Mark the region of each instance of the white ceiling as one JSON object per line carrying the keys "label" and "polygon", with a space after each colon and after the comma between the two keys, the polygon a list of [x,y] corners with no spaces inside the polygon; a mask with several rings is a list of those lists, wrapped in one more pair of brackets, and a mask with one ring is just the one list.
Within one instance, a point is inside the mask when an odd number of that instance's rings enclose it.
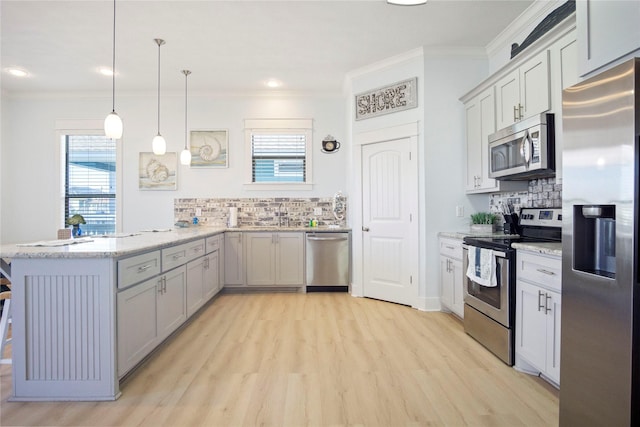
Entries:
{"label": "white ceiling", "polygon": [[[263,85],[268,78],[277,78],[284,83],[280,90],[304,93],[341,93],[345,74],[368,65],[422,46],[431,49],[483,48],[531,4],[533,0],[429,0],[425,6],[389,6],[385,0],[317,1],[227,1],[211,0],[191,1],[117,0],[116,90],[120,92],[143,92],[157,90],[157,48],[153,38],[163,38],[167,42],[161,49],[162,90],[184,90],[184,76],[179,71],[186,68],[194,72],[189,78],[190,91],[249,93],[266,90]],[[111,91],[111,78],[98,74],[99,67],[111,67],[112,49],[113,2],[96,0],[68,1],[1,0],[0,4],[2,87],[4,93],[79,92]],[[7,74],[4,70],[12,65],[28,70],[30,77],[19,79]]]}

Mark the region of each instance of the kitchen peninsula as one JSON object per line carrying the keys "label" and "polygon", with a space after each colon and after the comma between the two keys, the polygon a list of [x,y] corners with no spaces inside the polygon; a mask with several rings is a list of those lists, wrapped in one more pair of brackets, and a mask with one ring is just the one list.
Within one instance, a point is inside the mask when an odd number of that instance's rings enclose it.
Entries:
{"label": "kitchen peninsula", "polygon": [[[193,227],[124,234],[113,237],[90,236],[67,245],[52,246],[62,241],[47,242],[49,246],[5,245],[0,247],[3,272],[12,279],[13,340],[12,347],[13,371],[13,400],[115,400],[120,396],[119,381],[221,290],[224,283],[224,258],[225,234],[261,233],[300,234],[301,240],[305,232],[350,231],[342,227],[246,227],[234,228],[195,226]],[[302,277],[300,283],[290,289],[304,290]]]}
{"label": "kitchen peninsula", "polygon": [[4,271],[12,280],[13,341],[12,346],[13,372],[13,400],[115,400],[120,395],[119,379],[176,329],[187,320],[191,300],[201,306],[219,290],[219,286],[211,290],[204,289],[202,275],[207,274],[210,266],[217,268],[218,250],[224,228],[195,227],[182,229],[139,233],[118,238],[93,237],[82,243],[60,246],[39,246],[5,245],[0,248]]}

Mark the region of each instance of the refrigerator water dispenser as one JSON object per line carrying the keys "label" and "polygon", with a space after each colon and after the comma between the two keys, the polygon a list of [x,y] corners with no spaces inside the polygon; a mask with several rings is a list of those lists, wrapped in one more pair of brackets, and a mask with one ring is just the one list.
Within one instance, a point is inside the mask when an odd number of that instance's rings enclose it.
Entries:
{"label": "refrigerator water dispenser", "polygon": [[574,205],[573,242],[574,255],[573,260],[575,270],[615,279],[616,267],[616,234],[615,205]]}

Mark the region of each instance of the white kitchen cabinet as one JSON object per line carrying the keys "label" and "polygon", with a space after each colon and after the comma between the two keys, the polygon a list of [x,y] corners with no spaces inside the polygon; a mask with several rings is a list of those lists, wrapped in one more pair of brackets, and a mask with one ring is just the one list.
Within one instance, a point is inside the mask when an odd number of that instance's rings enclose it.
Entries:
{"label": "white kitchen cabinet", "polygon": [[495,105],[494,88],[491,87],[480,94],[465,105],[466,120],[467,174],[466,191],[470,193],[489,191],[498,191],[498,184],[496,180],[489,178],[489,165],[488,136],[495,131]]}
{"label": "white kitchen cabinet", "polygon": [[271,233],[267,232],[247,232],[245,236],[246,274],[246,282],[248,286],[302,286],[304,281],[304,234],[296,232]]}
{"label": "white kitchen cabinet", "polygon": [[516,367],[526,372],[542,375],[556,385],[559,385],[560,375],[560,340],[561,318],[561,262],[560,258],[531,253],[518,250],[517,255],[516,282]]}
{"label": "white kitchen cabinet", "polygon": [[463,285],[465,273],[463,271],[462,259],[463,253],[461,240],[441,237],[439,240],[440,254],[440,273],[441,295],[441,302],[442,306],[450,310],[457,315],[462,318],[464,314]]}
{"label": "white kitchen cabinet", "polygon": [[146,356],[158,344],[157,321],[157,279],[150,279],[143,283],[118,293],[117,298],[118,342],[118,376],[121,377]]}
{"label": "white kitchen cabinet", "polygon": [[488,137],[496,131],[495,116],[495,104],[494,87],[492,86],[476,96],[465,104],[466,124],[466,163],[467,169],[466,190],[467,194],[507,191],[515,191],[526,190],[526,183],[513,181],[501,181],[489,178],[489,158]]}
{"label": "white kitchen cabinet", "polygon": [[226,232],[224,239],[224,286],[245,286],[245,270],[243,244],[243,232]]}
{"label": "white kitchen cabinet", "polygon": [[187,319],[185,298],[186,276],[186,267],[182,266],[118,293],[117,298],[118,354],[118,374],[120,378],[139,362],[161,342],[181,325]]}
{"label": "white kitchen cabinet", "polygon": [[578,66],[580,77],[595,71],[604,70],[606,65],[614,65],[614,61],[625,59],[639,54],[633,51],[640,50],[640,2],[625,0],[581,0],[576,2],[576,16],[578,48]]}
{"label": "white kitchen cabinet", "polygon": [[550,86],[549,51],[545,49],[525,62],[518,68],[513,70],[497,81],[495,85],[496,97],[496,129],[502,129],[519,121],[544,112],[550,109]]}
{"label": "white kitchen cabinet", "polygon": [[203,282],[204,300],[205,303],[220,291],[221,287],[220,285],[219,264],[219,251],[217,250],[204,256],[204,284]]}
{"label": "white kitchen cabinet", "polygon": [[182,265],[199,257],[205,254],[205,239],[199,239],[194,241],[172,246],[161,250],[162,264],[162,270],[167,271],[175,267]]}
{"label": "white kitchen cabinet", "polygon": [[187,316],[191,317],[198,309],[204,305],[205,301],[204,283],[205,281],[205,257],[201,257],[186,264],[187,274],[186,296]]}
{"label": "white kitchen cabinet", "polygon": [[563,138],[562,101],[562,91],[567,88],[575,84],[579,81],[577,59],[578,53],[575,28],[553,43],[549,48],[551,64],[551,82],[552,110],[555,115],[555,157],[556,183],[562,183],[562,160]]}

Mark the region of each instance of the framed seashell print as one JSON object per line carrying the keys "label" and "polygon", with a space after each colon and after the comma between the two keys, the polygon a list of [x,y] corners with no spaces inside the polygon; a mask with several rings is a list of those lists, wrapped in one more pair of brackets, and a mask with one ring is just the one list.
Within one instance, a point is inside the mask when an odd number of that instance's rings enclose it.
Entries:
{"label": "framed seashell print", "polygon": [[191,130],[190,136],[191,168],[224,168],[228,167],[228,130]]}
{"label": "framed seashell print", "polygon": [[152,152],[140,152],[139,157],[139,190],[177,190],[177,152],[169,152],[162,155],[156,155]]}

